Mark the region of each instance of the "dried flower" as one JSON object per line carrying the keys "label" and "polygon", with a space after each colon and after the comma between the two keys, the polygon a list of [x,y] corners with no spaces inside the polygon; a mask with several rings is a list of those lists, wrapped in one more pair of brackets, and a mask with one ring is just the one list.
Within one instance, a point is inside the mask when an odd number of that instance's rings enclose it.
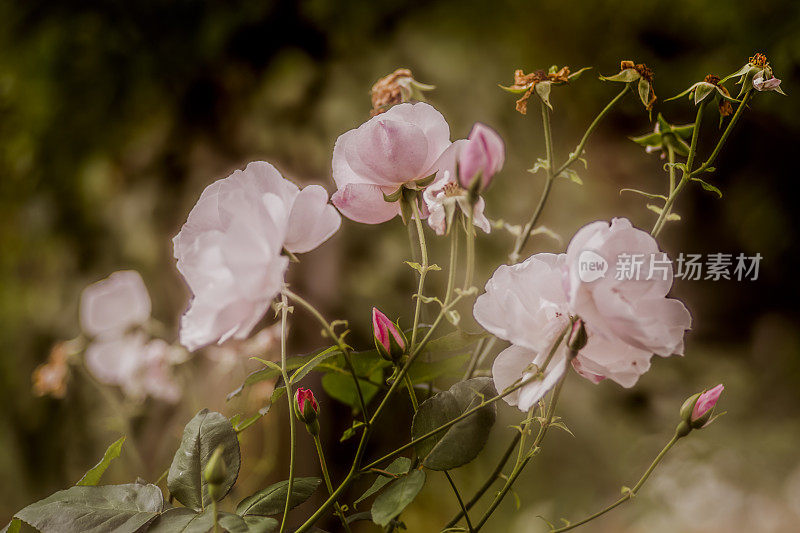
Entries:
{"label": "dried flower", "polygon": [[33,385],[33,391],[35,395],[40,397],[48,395],[60,399],[65,397],[67,390],[67,382],[69,377],[69,373],[67,355],[67,342],[58,342],[52,349],[48,357],[47,362],[37,366],[32,375]]}
{"label": "dried flower", "polygon": [[522,114],[527,114],[528,101],[535,90],[546,106],[551,107],[549,100],[549,94],[552,85],[561,85],[578,79],[582,73],[588,69],[588,67],[581,69],[574,73],[570,73],[569,67],[565,66],[559,68],[555,64],[547,70],[537,70],[525,75],[523,70],[517,69],[514,73],[514,82],[509,86],[499,86],[510,93],[523,95],[516,102],[516,110]]}
{"label": "dried flower", "polygon": [[611,76],[599,76],[602,80],[615,82],[628,83],[638,82],[637,87],[639,96],[642,103],[648,111],[652,111],[653,106],[657,99],[654,91],[653,84],[654,72],[648,67],[642,63],[637,64],[633,61],[627,60],[620,61],[620,72]]}
{"label": "dried flower", "polygon": [[384,112],[396,104],[413,101],[425,101],[424,92],[434,90],[435,86],[421,83],[414,79],[411,70],[404,68],[399,68],[392,73],[378,80],[371,89],[372,110],[370,115],[374,116]]}

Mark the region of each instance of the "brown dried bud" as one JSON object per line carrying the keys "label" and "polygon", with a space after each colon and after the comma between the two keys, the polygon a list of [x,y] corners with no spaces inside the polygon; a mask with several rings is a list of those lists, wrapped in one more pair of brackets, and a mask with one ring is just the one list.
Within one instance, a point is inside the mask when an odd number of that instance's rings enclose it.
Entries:
{"label": "brown dried bud", "polygon": [[36,396],[44,396],[49,395],[59,399],[65,397],[67,390],[67,381],[69,376],[68,367],[66,343],[60,342],[53,347],[46,363],[37,366],[32,375],[33,387],[33,391]]}

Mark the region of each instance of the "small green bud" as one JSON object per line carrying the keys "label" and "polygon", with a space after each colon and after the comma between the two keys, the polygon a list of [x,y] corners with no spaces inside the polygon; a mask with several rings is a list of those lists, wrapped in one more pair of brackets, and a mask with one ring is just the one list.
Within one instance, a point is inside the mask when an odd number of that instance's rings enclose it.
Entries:
{"label": "small green bud", "polygon": [[227,475],[227,467],[223,458],[224,448],[221,444],[214,451],[210,457],[204,470],[204,477],[207,483],[212,486],[219,486],[225,482]]}

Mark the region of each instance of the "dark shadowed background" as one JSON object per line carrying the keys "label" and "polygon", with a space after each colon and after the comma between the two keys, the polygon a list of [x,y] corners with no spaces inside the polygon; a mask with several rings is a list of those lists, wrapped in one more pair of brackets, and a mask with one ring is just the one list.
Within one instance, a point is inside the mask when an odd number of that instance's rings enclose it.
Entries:
{"label": "dark shadowed background", "polygon": [[[622,58],[646,63],[654,70],[658,107],[672,123],[691,122],[695,109],[685,101],[662,102],[710,73],[723,76],[738,69],[755,52],[765,52],[789,96],[758,94],[708,178],[723,191],[723,198],[691,186],[676,204],[683,221],[669,224],[659,240],[668,253],[759,253],[764,257],[758,281],[678,281],[674,290],[695,316],[685,358],[659,359],[633,389],[570,379],[560,411],[576,438],[556,431],[489,524],[488,531],[538,532],[537,516],[579,518],[618,497],[620,485],[633,483],[671,434],[684,397],[724,381],[723,419],[679,444],[635,502],[588,526],[586,531],[794,531],[800,518],[799,412],[800,355],[796,172],[797,144],[800,133],[800,3],[789,0],[633,2],[625,1],[304,1],[0,1],[0,349],[0,522],[28,503],[73,483],[124,430],[143,455],[143,468],[126,454],[109,469],[106,481],[155,480],[171,459],[184,424],[200,406],[232,414],[261,406],[268,391],[226,404],[225,397],[256,364],[245,359],[226,369],[200,355],[184,367],[185,400],[177,408],[154,402],[125,406],[133,423],[126,429],[93,386],[75,375],[65,400],[34,397],[30,375],[56,341],[78,335],[77,304],[81,288],[117,269],[139,269],[153,297],[154,316],[166,324],[170,341],[188,295],[173,265],[170,241],[205,186],[253,160],[268,160],[297,182],[320,182],[333,191],[329,161],[336,136],[368,119],[370,85],[399,66],[411,67],[417,79],[438,86],[429,99],[450,122],[453,139],[465,137],[476,120],[492,125],[505,139],[509,160],[487,195],[488,217],[521,224],[537,202],[544,178],[524,172],[544,151],[538,112],[526,117],[514,112],[514,99],[496,86],[511,83],[514,69],[535,70],[553,64],[595,68],[571,86],[553,89],[555,157],[565,159],[590,120],[620,88],[595,76],[616,73]],[[292,270],[291,283],[330,316],[349,319],[356,345],[370,346],[370,307],[378,305],[391,316],[410,317],[413,273],[401,262],[410,257],[405,229],[398,220],[376,227],[344,222],[341,232]],[[587,146],[588,170],[579,169],[585,186],[559,181],[541,221],[565,240],[534,236],[527,251],[561,251],[575,230],[592,220],[623,216],[649,230],[655,217],[642,197],[618,194],[624,186],[653,191],[667,186],[661,161],[626,138],[652,129],[640,102],[629,96],[603,124]],[[245,456],[238,497],[286,476],[285,413],[280,405],[242,440]],[[411,531],[436,531],[458,508],[442,477],[431,473],[425,492],[402,517]],[[478,487],[505,446],[522,414],[504,404],[491,441],[478,461],[453,473],[468,494]],[[348,419],[347,409],[323,398],[323,430],[335,477],[341,476],[352,451],[350,444],[335,444]],[[505,257],[512,237],[500,232],[478,239],[480,284]],[[300,354],[322,345],[316,325],[298,313],[290,349]],[[312,443],[301,433],[299,474],[318,475]],[[705,123],[700,154],[708,154],[718,134],[715,116]],[[385,431],[375,445],[388,448],[409,438],[402,432]],[[433,261],[446,262],[447,243],[433,238]],[[397,418],[408,417],[407,406],[397,403]],[[312,508],[312,502],[296,510],[295,521]]]}

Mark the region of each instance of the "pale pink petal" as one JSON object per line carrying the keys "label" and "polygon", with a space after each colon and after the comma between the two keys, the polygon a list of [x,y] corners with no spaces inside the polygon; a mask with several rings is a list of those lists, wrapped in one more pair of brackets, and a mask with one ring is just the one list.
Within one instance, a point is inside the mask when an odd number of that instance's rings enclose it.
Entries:
{"label": "pale pink petal", "polygon": [[100,339],[96,340],[89,345],[85,353],[85,360],[88,370],[101,382],[113,385],[121,385],[131,380],[144,359],[145,345],[147,339],[144,333],[139,332],[125,335],[106,340]]}
{"label": "pale pink petal", "polygon": [[345,152],[348,163],[355,173],[362,176],[369,176],[373,183],[383,186],[397,187],[408,181],[419,178],[426,169],[426,163],[428,156],[428,143],[422,130],[416,124],[391,120],[385,113],[375,117],[359,128],[351,143],[346,146]]}
{"label": "pale pink petal", "polygon": [[[500,352],[496,357],[492,367],[492,377],[498,394],[502,393],[508,388],[520,381],[524,372],[533,362],[537,354],[533,351],[516,345],[513,345]],[[516,406],[519,400],[520,389],[502,398],[505,402],[512,406]]]}
{"label": "pale pink petal", "polygon": [[400,214],[400,207],[399,202],[385,202],[384,193],[391,193],[376,185],[362,184],[347,184],[332,195],[331,200],[343,215],[354,221],[369,224],[378,224],[389,220]]}
{"label": "pale pink petal", "polygon": [[123,333],[128,328],[143,324],[149,319],[151,310],[151,303],[149,295],[142,279],[138,272],[130,270],[112,273],[109,277],[87,287],[81,295],[80,318],[82,329],[88,334],[93,336],[104,335],[115,335]]}
{"label": "pale pink petal", "polygon": [[335,208],[328,203],[328,193],[324,188],[318,185],[311,185],[304,188],[294,200],[289,218],[287,235],[284,244],[285,248],[294,253],[303,253],[313,250],[332,236],[339,228],[341,224],[341,218]]}

